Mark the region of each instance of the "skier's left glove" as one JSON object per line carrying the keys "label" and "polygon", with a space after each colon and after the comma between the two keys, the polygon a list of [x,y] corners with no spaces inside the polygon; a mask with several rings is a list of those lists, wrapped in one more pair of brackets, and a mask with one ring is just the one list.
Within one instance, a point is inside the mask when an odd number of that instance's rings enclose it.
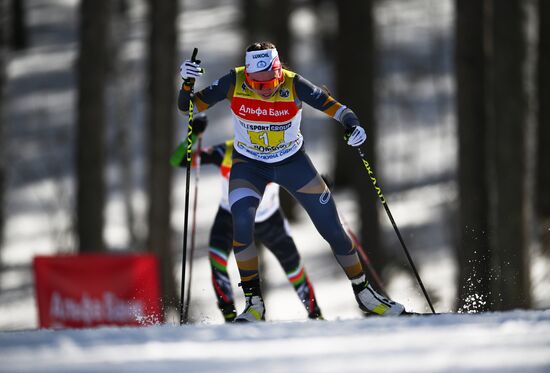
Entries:
{"label": "skier's left glove", "polygon": [[365,130],[361,127],[361,126],[357,125],[351,128],[350,131],[347,132],[345,136],[345,140],[347,140],[347,144],[353,147],[357,147],[363,144],[365,141],[367,137]]}

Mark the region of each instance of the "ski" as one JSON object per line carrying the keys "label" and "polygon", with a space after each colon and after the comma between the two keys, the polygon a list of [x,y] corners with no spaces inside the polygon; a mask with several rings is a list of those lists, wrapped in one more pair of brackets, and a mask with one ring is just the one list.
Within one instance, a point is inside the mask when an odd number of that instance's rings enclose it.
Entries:
{"label": "ski", "polygon": [[427,312],[423,313],[415,312],[404,311],[403,313],[398,316],[430,316],[441,315],[441,313],[437,313]]}
{"label": "ski", "polygon": [[[405,311],[399,315],[391,317],[401,317],[420,316],[432,316],[441,315],[441,313],[437,313],[427,312],[424,313],[414,312]],[[364,316],[369,318],[374,317],[386,317],[375,313],[368,313],[364,312]]]}

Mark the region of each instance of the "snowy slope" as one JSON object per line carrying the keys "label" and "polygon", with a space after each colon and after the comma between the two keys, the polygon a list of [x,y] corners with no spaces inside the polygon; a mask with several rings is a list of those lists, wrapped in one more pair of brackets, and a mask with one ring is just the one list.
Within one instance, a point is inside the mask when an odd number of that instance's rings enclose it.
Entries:
{"label": "snowy slope", "polygon": [[139,328],[105,328],[90,330],[0,332],[0,372],[246,372],[250,371],[275,372],[514,372],[550,372],[550,311],[514,311],[503,313],[477,314],[451,314],[383,319],[377,318],[329,321],[285,322],[242,325],[225,325],[159,326]]}

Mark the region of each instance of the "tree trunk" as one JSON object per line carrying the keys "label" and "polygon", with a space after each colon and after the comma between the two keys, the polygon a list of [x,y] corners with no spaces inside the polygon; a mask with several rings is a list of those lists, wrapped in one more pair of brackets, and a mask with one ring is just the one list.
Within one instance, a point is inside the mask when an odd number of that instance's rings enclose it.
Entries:
{"label": "tree trunk", "polygon": [[539,113],[538,117],[537,176],[537,191],[536,195],[537,201],[537,214],[541,224],[540,229],[542,236],[542,246],[545,253],[550,256],[550,142],[550,108],[548,104],[550,101],[550,1],[539,0],[539,19],[538,71],[538,107]]}
{"label": "tree trunk", "polygon": [[149,44],[149,89],[150,111],[148,122],[149,130],[149,171],[148,250],[157,254],[161,264],[161,279],[163,299],[165,309],[173,309],[178,305],[175,286],[173,261],[171,247],[171,224],[170,226],[172,172],[168,161],[173,147],[175,102],[174,95],[174,79],[176,75],[176,51],[177,45],[176,22],[178,11],[178,0],[169,0],[161,1],[149,0],[151,30]]}
{"label": "tree trunk", "polygon": [[267,35],[268,40],[272,41],[277,47],[278,51],[281,56],[281,61],[291,67],[292,67],[292,63],[291,42],[292,42],[291,33],[289,22],[289,18],[291,13],[291,0],[279,0],[268,2],[268,8],[266,13]]}
{"label": "tree trunk", "polygon": [[528,143],[533,144],[530,138],[532,125],[528,120],[528,102],[527,83],[524,76],[527,60],[527,46],[525,30],[527,16],[524,2],[520,0],[489,0],[488,16],[490,48],[487,61],[489,102],[488,109],[488,128],[487,137],[488,143],[490,233],[493,273],[493,283],[490,300],[495,309],[510,309],[520,307],[530,307],[529,263],[528,258],[530,225],[531,225],[530,207],[532,196],[529,186],[533,159],[529,155]]}
{"label": "tree trunk", "polygon": [[0,17],[0,268],[2,267],[1,262],[1,254],[3,245],[4,231],[4,202],[5,188],[6,166],[6,156],[7,158],[5,143],[5,128],[6,124],[4,120],[4,88],[6,80],[5,70],[7,54],[7,19],[5,15],[6,5],[6,0],[0,0],[0,14],[5,14]]}
{"label": "tree trunk", "polygon": [[[242,22],[242,27],[244,31],[244,48],[250,44],[257,41],[262,37],[261,32],[263,21],[262,16],[265,12],[263,11],[259,0],[242,0],[241,3],[242,15],[243,13]],[[243,59],[244,62],[244,56]]]}
{"label": "tree trunk", "polygon": [[27,30],[25,26],[25,18],[26,14],[23,0],[11,0],[11,13],[12,11],[11,29],[12,31],[10,36],[11,42],[11,47],[15,50],[20,50],[26,48],[28,45],[28,37]]}
{"label": "tree trunk", "polygon": [[80,8],[81,21],[80,26],[80,46],[77,77],[79,84],[77,115],[76,164],[77,181],[76,194],[78,248],[80,252],[90,252],[103,251],[105,247],[103,237],[105,192],[104,179],[105,137],[105,120],[104,93],[108,58],[109,14],[109,0],[82,0]]}
{"label": "tree trunk", "polygon": [[[373,1],[360,1],[353,8],[345,2],[337,2],[339,31],[337,36],[336,63],[336,77],[337,99],[356,113],[367,133],[367,141],[363,146],[375,173],[377,172],[376,164],[376,145],[377,135],[374,111],[375,39],[374,34]],[[389,259],[380,241],[380,223],[378,217],[379,201],[356,149],[350,148],[343,139],[343,130],[338,128],[335,135],[336,147],[336,166],[333,172],[336,186],[352,186],[357,193],[360,206],[360,239],[375,269],[380,273],[389,264]],[[349,72],[355,72],[352,79]],[[351,59],[350,51],[354,51]]]}
{"label": "tree trunk", "polygon": [[243,28],[245,32],[245,42],[246,46],[254,42],[261,41],[271,41],[277,46],[282,62],[291,65],[291,39],[289,23],[289,19],[292,8],[290,0],[268,1],[254,0],[242,1],[243,23]]}
{"label": "tree trunk", "polygon": [[455,30],[456,40],[455,57],[457,92],[457,105],[459,152],[458,158],[459,210],[459,239],[457,256],[459,265],[458,292],[458,308],[464,311],[484,311],[488,309],[487,298],[489,291],[491,255],[489,249],[488,224],[488,189],[486,176],[486,133],[484,80],[485,82],[483,32],[483,1],[475,0],[455,0],[456,18]]}
{"label": "tree trunk", "polygon": [[133,195],[135,190],[133,166],[135,156],[134,143],[136,133],[133,118],[135,84],[137,78],[134,64],[126,58],[124,46],[129,36],[132,32],[132,26],[130,18],[130,4],[125,0],[117,0],[114,4],[113,20],[111,34],[113,42],[112,54],[115,61],[111,79],[114,98],[114,142],[116,146],[113,157],[120,174],[120,184],[129,239],[128,247],[132,250],[141,251],[145,249],[145,235],[140,235],[136,220],[136,214],[133,203]]}

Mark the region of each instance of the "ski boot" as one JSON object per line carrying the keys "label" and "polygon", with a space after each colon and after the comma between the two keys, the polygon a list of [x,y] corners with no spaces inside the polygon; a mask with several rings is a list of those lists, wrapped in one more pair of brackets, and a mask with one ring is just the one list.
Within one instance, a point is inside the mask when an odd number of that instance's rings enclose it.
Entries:
{"label": "ski boot", "polygon": [[259,280],[255,280],[251,281],[243,282],[239,285],[243,287],[246,303],[244,311],[234,319],[234,322],[248,322],[265,321],[265,309],[263,299],[261,293]]}
{"label": "ski boot", "polygon": [[295,286],[295,290],[301,301],[306,309],[308,313],[308,319],[323,320],[322,314],[317,302],[313,289],[310,282],[306,276],[305,282]]}
{"label": "ski boot", "polygon": [[398,316],[405,312],[405,307],[401,304],[386,298],[374,290],[366,280],[363,275],[358,283],[352,283],[355,296],[361,310],[368,315],[391,316]]}
{"label": "ski boot", "polygon": [[308,318],[312,320],[324,320],[320,309],[316,303],[315,304],[313,310],[312,309],[309,313],[308,311]]}

